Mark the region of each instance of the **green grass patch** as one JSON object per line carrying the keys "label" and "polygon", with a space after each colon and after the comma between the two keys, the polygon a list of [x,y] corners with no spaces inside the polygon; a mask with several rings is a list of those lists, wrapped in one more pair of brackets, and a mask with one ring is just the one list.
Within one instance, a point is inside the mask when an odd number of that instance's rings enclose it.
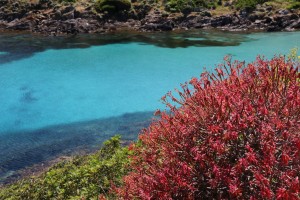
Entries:
{"label": "green grass patch", "polygon": [[62,162],[57,164],[40,176],[22,180],[16,183],[1,189],[0,192],[0,199],[11,200],[41,199],[45,200],[50,199],[62,200],[71,199],[97,199],[100,193],[110,198],[109,193],[112,181],[117,186],[121,184],[121,179],[127,172],[125,167],[129,162],[128,156],[130,153],[127,147],[121,147],[120,142],[120,137],[116,136],[105,142],[103,147],[97,153],[87,156],[83,156],[77,157],[69,161]]}
{"label": "green grass patch", "polygon": [[128,0],[99,0],[94,4],[95,8],[98,12],[105,11],[112,13],[113,12],[118,12],[126,10],[130,10],[131,8],[131,2]]}

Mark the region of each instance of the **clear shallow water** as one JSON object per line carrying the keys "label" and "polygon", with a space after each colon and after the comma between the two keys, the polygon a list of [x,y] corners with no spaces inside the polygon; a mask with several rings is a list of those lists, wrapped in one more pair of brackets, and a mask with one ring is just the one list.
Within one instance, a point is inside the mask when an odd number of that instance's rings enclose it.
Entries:
{"label": "clear shallow water", "polygon": [[[253,61],[258,54],[270,57],[276,54],[287,54],[292,47],[300,46],[300,32],[284,33],[259,33],[247,34],[212,32],[190,32],[182,33],[134,34],[130,33],[103,35],[86,35],[71,37],[48,38],[30,35],[0,34],[0,167],[0,182],[15,173],[11,172],[57,156],[83,145],[91,146],[116,133],[128,135],[127,139],[134,139],[141,128],[146,126],[153,110],[164,107],[159,100],[167,92],[180,87],[180,83],[187,81],[194,76],[198,77],[204,69],[213,70],[217,64],[221,63],[224,56],[228,54],[232,55],[234,59]],[[125,113],[133,113],[131,116]]]}
{"label": "clear shallow water", "polygon": [[[254,60],[257,55],[261,54],[270,57],[275,54],[286,53],[292,48],[299,45],[300,33],[259,33],[243,35],[229,33],[225,34],[213,33],[209,39],[209,34],[185,34],[177,36],[164,34],[159,36],[156,41],[155,35],[146,35],[142,38],[126,41],[126,37],[115,35],[110,44],[93,46],[97,41],[97,37],[92,40],[84,40],[87,36],[74,38],[70,41],[60,37],[60,49],[48,49],[46,41],[52,38],[34,44],[34,37],[26,35],[25,39],[33,41],[30,45],[39,50],[24,58],[19,58],[20,53],[30,51],[30,46],[20,50],[17,42],[13,48],[17,49],[17,53],[13,52],[8,54],[2,46],[2,58],[9,55],[10,60],[0,65],[0,112],[4,114],[0,115],[0,133],[12,132],[23,130],[32,130],[47,126],[115,116],[130,112],[149,111],[164,107],[159,101],[161,96],[193,77],[199,75],[205,68],[211,70],[219,63],[226,54],[231,54],[234,58],[249,61]],[[188,45],[206,40],[217,46],[205,46],[205,42],[198,46],[189,46],[182,48],[185,40]],[[170,40],[175,37],[170,43],[169,47],[176,47],[176,42],[181,43],[178,48],[168,48],[166,43],[159,41]],[[21,36],[14,36],[9,39],[24,42]],[[84,46],[89,48],[79,48],[75,45]],[[70,48],[71,44],[76,48]],[[12,59],[15,54],[16,60]],[[1,41],[6,38],[2,36]],[[149,37],[153,42],[149,41]]]}

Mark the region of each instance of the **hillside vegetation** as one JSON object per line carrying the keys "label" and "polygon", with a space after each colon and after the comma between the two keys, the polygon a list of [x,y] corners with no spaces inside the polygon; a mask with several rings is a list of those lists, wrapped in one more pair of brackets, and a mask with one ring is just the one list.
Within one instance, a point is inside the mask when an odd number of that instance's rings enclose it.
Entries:
{"label": "hillside vegetation", "polygon": [[[114,12],[133,9],[136,7],[138,8],[141,6],[151,6],[151,9],[163,10],[167,12],[188,12],[199,11],[202,9],[207,9],[214,10],[214,13],[222,14],[230,12],[234,12],[238,10],[245,9],[249,10],[254,9],[257,5],[262,4],[273,7],[277,9],[300,9],[300,0],[286,0],[288,1],[280,0],[215,0],[130,0],[65,0],[16,0],[12,5],[17,3],[22,4],[26,4],[37,5],[41,4],[56,5],[70,5],[86,7],[92,6],[98,12]],[[0,6],[8,2],[11,0],[0,0]]]}

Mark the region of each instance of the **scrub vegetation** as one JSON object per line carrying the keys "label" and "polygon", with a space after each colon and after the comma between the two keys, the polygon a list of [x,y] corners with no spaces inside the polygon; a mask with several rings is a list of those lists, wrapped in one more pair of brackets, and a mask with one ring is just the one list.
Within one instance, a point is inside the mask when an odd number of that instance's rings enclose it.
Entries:
{"label": "scrub vegetation", "polygon": [[118,12],[126,10],[130,10],[131,6],[131,2],[127,0],[98,0],[97,2],[96,0],[95,6],[96,10],[100,12],[102,11],[113,12]]}
{"label": "scrub vegetation", "polygon": [[22,200],[45,199],[65,200],[68,199],[98,199],[99,194],[104,194],[108,197],[113,197],[113,195],[110,196],[109,192],[112,183],[117,186],[121,183],[121,179],[127,172],[125,167],[129,162],[128,156],[130,152],[127,147],[121,147],[120,142],[120,137],[116,136],[104,143],[103,147],[97,152],[91,155],[77,157],[71,160],[56,164],[46,172],[40,176],[22,180],[10,186],[0,190],[0,199],[11,200]]}
{"label": "scrub vegetation", "polygon": [[[229,10],[232,12],[243,9],[253,9],[259,4],[263,4],[273,6],[279,9],[299,9],[300,5],[299,0],[289,0],[285,1],[281,0],[221,0],[130,0],[68,0],[17,0],[21,3],[27,3],[34,4],[45,3],[66,4],[70,4],[86,6],[93,6],[97,12],[102,12],[109,11],[118,12],[126,10],[133,9],[134,11],[134,6],[145,5],[151,6],[154,9],[162,9],[168,12],[185,12],[186,10],[193,11],[198,11],[202,9],[223,10]],[[0,0],[0,5],[2,1],[9,1],[7,0]]]}

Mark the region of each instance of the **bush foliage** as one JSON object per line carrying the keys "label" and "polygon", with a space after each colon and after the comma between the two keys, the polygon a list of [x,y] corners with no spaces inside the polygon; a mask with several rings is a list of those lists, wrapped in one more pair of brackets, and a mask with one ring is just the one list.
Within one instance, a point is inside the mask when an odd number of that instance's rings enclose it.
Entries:
{"label": "bush foliage", "polygon": [[237,0],[236,5],[237,8],[240,9],[253,9],[255,8],[257,4],[261,4],[267,1],[265,0]]}
{"label": "bush foliage", "polygon": [[128,148],[122,148],[120,145],[120,137],[114,137],[104,143],[103,148],[93,155],[83,157],[79,157],[69,161],[57,164],[40,177],[36,177],[29,179],[25,179],[15,184],[0,190],[0,199],[11,200],[33,200],[41,199],[45,200],[50,199],[60,200],[73,199],[98,199],[99,193],[108,196],[112,181],[117,186],[121,183],[121,179],[127,172],[124,166],[129,163],[128,156],[129,153]]}
{"label": "bush foliage", "polygon": [[[232,62],[226,57],[224,65],[216,69],[216,73],[203,73],[200,79],[193,78],[189,83],[182,85],[182,90],[178,92],[178,99],[170,93],[162,99],[170,109],[170,113],[156,111],[161,115],[161,119],[153,122],[151,126],[140,135],[138,143],[130,147],[134,152],[131,165],[133,171],[124,178],[125,186],[115,189],[122,199],[259,199],[284,199],[295,200],[300,198],[300,187],[299,183],[300,171],[300,81],[299,66],[291,60],[287,61],[284,57],[275,57],[269,61],[259,57],[256,61],[247,65],[242,62]],[[179,109],[174,105],[180,105]]]}
{"label": "bush foliage", "polygon": [[300,7],[300,1],[295,1],[291,3],[288,7],[288,9],[299,9]]}
{"label": "bush foliage", "polygon": [[168,0],[166,5],[166,9],[167,11],[176,12],[181,12],[187,9],[192,10],[196,9],[197,8],[203,8],[207,7],[207,1],[201,0],[191,0],[189,1],[185,0]]}
{"label": "bush foliage", "polygon": [[118,12],[126,10],[126,11],[130,10],[131,6],[131,2],[128,0],[98,0],[97,2],[96,0],[95,6],[96,10],[101,12],[102,11],[106,11],[111,13],[115,12]]}

